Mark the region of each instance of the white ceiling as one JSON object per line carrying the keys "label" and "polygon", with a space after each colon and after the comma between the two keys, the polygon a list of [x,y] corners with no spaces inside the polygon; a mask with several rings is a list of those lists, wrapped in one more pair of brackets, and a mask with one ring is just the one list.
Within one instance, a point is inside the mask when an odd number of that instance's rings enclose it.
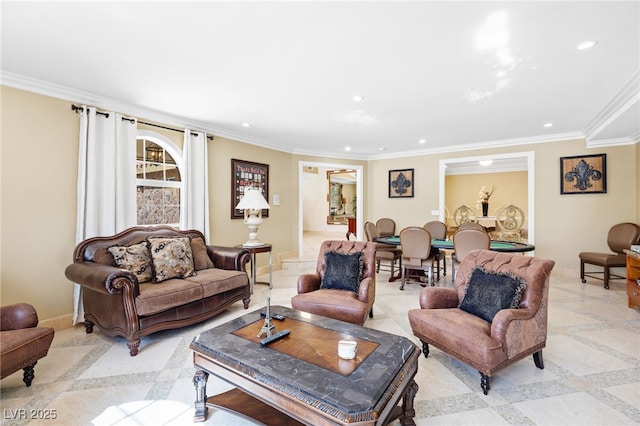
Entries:
{"label": "white ceiling", "polygon": [[[289,152],[364,159],[393,157],[586,137],[587,147],[638,142],[640,138],[640,1],[426,2],[265,2],[2,2],[1,61],[3,84],[142,117]],[[501,41],[480,51],[475,41],[492,31]],[[591,50],[577,51],[576,45],[587,38],[599,42]],[[365,97],[361,102],[352,101],[355,94]]]}

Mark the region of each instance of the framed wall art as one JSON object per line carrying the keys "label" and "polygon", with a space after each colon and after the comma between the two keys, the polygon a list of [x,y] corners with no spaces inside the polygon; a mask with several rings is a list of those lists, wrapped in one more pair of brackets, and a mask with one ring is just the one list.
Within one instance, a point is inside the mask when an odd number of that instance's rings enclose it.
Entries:
{"label": "framed wall art", "polygon": [[[244,211],[235,209],[236,206],[244,194],[245,189],[249,187],[257,187],[262,190],[262,194],[268,202],[269,198],[268,187],[269,169],[269,165],[241,160],[231,159],[231,219],[244,219]],[[263,209],[262,213],[262,217],[268,217],[269,213],[269,209]]]}
{"label": "framed wall art", "polygon": [[595,155],[588,155],[565,157],[560,157],[560,184],[561,194],[584,194],[607,193],[606,180],[606,154],[597,154]]}
{"label": "framed wall art", "polygon": [[403,169],[399,170],[389,170],[389,175],[388,198],[412,198],[414,195],[414,169]]}

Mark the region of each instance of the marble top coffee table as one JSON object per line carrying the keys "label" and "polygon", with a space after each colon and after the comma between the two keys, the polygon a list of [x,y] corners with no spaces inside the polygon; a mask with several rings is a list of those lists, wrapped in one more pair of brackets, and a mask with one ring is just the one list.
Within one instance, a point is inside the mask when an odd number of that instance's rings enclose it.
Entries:
{"label": "marble top coffee table", "polygon": [[[258,334],[264,322],[260,315],[260,309],[202,333],[195,338],[191,345],[196,372],[194,378],[196,394],[194,421],[206,420],[207,406],[223,407],[270,424],[276,422],[275,417],[285,415],[288,420],[280,424],[339,425],[383,425],[399,418],[402,425],[414,425],[413,400],[418,389],[415,379],[420,351],[414,343],[403,337],[279,306],[271,306],[271,312],[281,314],[287,318],[283,321],[272,320],[278,331],[286,329],[292,331],[289,335],[266,346],[260,345]],[[229,393],[206,398],[206,383],[208,374],[213,374],[238,387]],[[344,338],[358,341],[356,359],[344,360],[337,356],[337,342]],[[265,421],[265,415],[275,416]]]}

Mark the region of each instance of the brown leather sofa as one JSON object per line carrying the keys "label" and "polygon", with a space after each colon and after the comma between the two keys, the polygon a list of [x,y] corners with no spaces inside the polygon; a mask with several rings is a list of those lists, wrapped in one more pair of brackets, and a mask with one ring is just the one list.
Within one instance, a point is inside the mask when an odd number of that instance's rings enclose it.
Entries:
{"label": "brown leather sofa", "polygon": [[[375,298],[376,275],[375,270],[377,242],[345,241],[324,241],[320,248],[317,263],[317,270],[315,274],[303,274],[298,278],[297,287],[298,294],[292,297],[291,302],[293,308],[299,310],[339,320],[361,325],[366,321],[367,316],[372,317],[372,309]],[[326,288],[321,288],[328,266],[325,260],[325,252],[334,251],[341,254],[349,254],[362,253],[362,273],[357,292],[342,289]]]}
{"label": "brown leather sofa", "polygon": [[[427,358],[430,344],[478,370],[481,376],[481,386],[486,396],[490,388],[490,379],[496,372],[532,354],[535,365],[540,369],[544,368],[542,350],[546,346],[547,330],[548,294],[550,275],[555,262],[551,260],[508,253],[502,253],[486,250],[473,250],[465,256],[455,276],[454,288],[428,287],[422,290],[420,296],[420,309],[409,310],[408,317],[413,333],[423,342],[423,353]],[[526,283],[518,302],[510,299],[511,304],[518,303],[517,307],[499,309],[491,321],[480,315],[470,313],[461,303],[468,292],[472,276],[478,278],[477,272],[489,278],[481,278],[483,284],[478,285],[480,297],[477,304],[482,308],[489,305],[486,295],[494,290],[505,295],[503,280],[512,279]]]}
{"label": "brown leather sofa", "polygon": [[[245,249],[206,245],[203,234],[195,230],[180,230],[167,226],[144,227],[136,226],[112,236],[89,238],[76,246],[73,257],[73,263],[66,268],[66,277],[73,282],[81,285],[85,313],[84,322],[87,333],[92,333],[94,324],[106,334],[126,337],[131,356],[138,354],[141,337],[158,331],[188,326],[215,316],[237,301],[242,300],[246,310],[249,306],[251,292],[246,266],[251,254]],[[109,249],[115,246],[128,247],[150,241],[149,238],[189,238],[196,275],[166,279],[161,282],[139,282],[138,275],[130,270],[115,266],[115,260]],[[154,266],[154,274],[158,272]]]}
{"label": "brown leather sofa", "polygon": [[34,368],[38,360],[46,356],[54,337],[54,329],[46,327],[37,327],[39,320],[35,309],[32,305],[25,303],[4,306],[0,308],[0,355],[1,379],[22,369],[24,371],[23,380],[28,388],[31,384],[35,375]]}

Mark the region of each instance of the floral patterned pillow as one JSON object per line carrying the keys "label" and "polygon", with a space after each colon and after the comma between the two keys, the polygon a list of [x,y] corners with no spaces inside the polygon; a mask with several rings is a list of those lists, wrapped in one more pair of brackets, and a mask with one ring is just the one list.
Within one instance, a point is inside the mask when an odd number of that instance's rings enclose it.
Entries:
{"label": "floral patterned pillow", "polygon": [[109,253],[113,256],[116,266],[129,270],[137,277],[139,283],[151,281],[153,274],[152,263],[150,253],[146,242],[141,243],[128,246],[112,246],[107,249]]}
{"label": "floral patterned pillow", "polygon": [[183,278],[196,275],[190,241],[188,237],[175,238],[163,237],[157,237],[147,239],[153,267],[153,282],[158,283],[173,278]]}

